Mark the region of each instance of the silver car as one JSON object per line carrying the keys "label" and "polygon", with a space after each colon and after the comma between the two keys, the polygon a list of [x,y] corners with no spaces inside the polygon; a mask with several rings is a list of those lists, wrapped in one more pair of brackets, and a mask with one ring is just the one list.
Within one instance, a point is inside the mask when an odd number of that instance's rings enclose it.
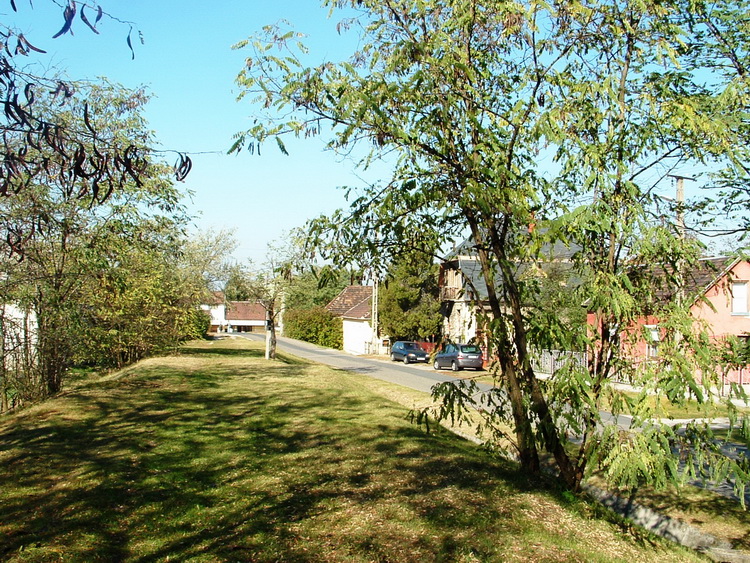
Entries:
{"label": "silver car", "polygon": [[437,370],[450,367],[454,371],[458,371],[465,368],[472,368],[478,370],[483,370],[483,354],[481,349],[477,345],[459,344],[455,344],[451,343],[446,345],[435,357],[433,364],[434,369]]}

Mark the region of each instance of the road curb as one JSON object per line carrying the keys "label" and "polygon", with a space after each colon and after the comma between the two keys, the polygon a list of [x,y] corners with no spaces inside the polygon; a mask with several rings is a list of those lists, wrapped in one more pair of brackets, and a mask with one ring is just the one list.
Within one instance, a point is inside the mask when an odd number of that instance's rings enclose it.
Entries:
{"label": "road curb", "polygon": [[603,505],[619,515],[630,520],[635,524],[659,536],[702,553],[715,561],[735,563],[750,563],[750,554],[733,549],[729,542],[718,538],[710,534],[703,532],[681,520],[664,515],[652,509],[599,488],[591,485],[583,485],[583,490]]}
{"label": "road curb", "polygon": [[[582,484],[582,490],[597,502],[641,528],[675,543],[692,549],[705,555],[713,561],[729,563],[750,563],[750,553],[733,549],[731,543],[704,532],[681,520],[660,513],[652,509],[592,485]],[[480,439],[444,424],[445,428],[460,437],[476,444],[482,444]]]}

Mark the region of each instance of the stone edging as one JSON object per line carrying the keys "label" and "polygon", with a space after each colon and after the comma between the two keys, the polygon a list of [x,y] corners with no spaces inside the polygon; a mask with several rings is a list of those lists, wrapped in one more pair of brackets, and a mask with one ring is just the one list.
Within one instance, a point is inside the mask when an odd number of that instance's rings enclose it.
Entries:
{"label": "stone edging", "polygon": [[[730,542],[718,538],[710,534],[703,532],[683,521],[660,513],[652,509],[623,498],[592,485],[583,484],[582,488],[587,494],[612,511],[654,534],[702,553],[714,561],[730,563],[750,563],[750,554],[732,548]],[[478,439],[446,424],[442,424],[446,429],[467,440],[479,444],[483,443]]]}
{"label": "stone edging", "polygon": [[583,490],[602,504],[616,513],[657,535],[689,548],[695,549],[715,561],[735,563],[750,563],[750,555],[744,552],[733,549],[729,542],[706,533],[680,520],[659,513],[654,510],[634,502],[622,498],[592,485],[583,485]]}

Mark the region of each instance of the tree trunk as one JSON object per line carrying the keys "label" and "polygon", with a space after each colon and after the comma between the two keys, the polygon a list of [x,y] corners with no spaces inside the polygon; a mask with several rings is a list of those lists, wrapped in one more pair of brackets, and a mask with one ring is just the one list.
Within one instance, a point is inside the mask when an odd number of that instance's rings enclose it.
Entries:
{"label": "tree trunk", "polygon": [[495,288],[495,274],[489,259],[489,255],[482,245],[482,233],[473,217],[467,213],[467,217],[475,240],[478,244],[478,253],[483,276],[487,289],[490,308],[493,317],[496,321],[492,336],[495,344],[495,348],[511,403],[511,407],[520,462],[524,471],[534,474],[540,472],[540,463],[532,426],[524,399],[524,395],[521,383],[518,378],[512,346],[502,314],[502,309]]}

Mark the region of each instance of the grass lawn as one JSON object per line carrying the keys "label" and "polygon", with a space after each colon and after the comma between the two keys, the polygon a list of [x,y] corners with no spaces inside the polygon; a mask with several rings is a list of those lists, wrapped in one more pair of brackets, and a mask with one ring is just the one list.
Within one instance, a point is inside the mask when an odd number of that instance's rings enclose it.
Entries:
{"label": "grass lawn", "polygon": [[0,561],[386,561],[700,561],[695,554],[602,518],[600,508],[518,474],[513,465],[489,458],[483,450],[444,431],[427,435],[408,421],[406,403],[423,401],[424,397],[368,378],[285,358],[267,363],[258,344],[236,339],[191,344],[180,356],[147,360],[117,374],[81,384],[54,400],[0,419]]}

